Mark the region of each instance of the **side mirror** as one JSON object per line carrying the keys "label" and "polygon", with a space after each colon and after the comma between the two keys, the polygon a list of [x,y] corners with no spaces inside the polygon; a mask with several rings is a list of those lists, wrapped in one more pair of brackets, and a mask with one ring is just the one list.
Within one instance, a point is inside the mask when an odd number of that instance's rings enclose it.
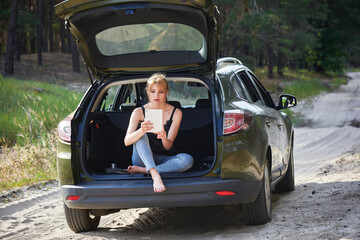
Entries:
{"label": "side mirror", "polygon": [[284,109],[296,106],[297,105],[297,101],[295,97],[291,95],[284,94],[279,96],[279,100],[278,109]]}

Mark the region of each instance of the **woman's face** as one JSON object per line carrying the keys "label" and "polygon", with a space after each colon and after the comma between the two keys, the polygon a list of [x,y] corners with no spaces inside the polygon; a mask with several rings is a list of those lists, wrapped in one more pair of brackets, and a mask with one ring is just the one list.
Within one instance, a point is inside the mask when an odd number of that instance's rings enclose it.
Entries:
{"label": "woman's face", "polygon": [[149,101],[154,104],[156,104],[165,103],[166,101],[167,92],[159,83],[155,83],[149,88],[148,93]]}

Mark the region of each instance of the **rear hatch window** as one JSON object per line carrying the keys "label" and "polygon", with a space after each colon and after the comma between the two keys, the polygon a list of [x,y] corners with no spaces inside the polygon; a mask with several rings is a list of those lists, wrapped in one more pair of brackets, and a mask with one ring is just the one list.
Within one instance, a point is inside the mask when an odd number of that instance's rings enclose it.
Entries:
{"label": "rear hatch window", "polygon": [[146,24],[137,24],[113,27],[100,32],[95,37],[97,46],[102,55],[109,56],[113,56],[123,54],[142,53],[154,51],[154,52],[165,51],[190,51],[197,52],[204,48],[206,43],[203,35],[196,29],[187,25],[175,23],[150,23]]}

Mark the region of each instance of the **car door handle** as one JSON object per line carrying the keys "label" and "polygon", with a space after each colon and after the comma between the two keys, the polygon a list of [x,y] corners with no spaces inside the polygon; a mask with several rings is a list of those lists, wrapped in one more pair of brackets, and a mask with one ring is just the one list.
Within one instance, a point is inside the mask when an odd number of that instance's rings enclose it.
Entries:
{"label": "car door handle", "polygon": [[281,128],[282,126],[282,124],[277,124],[278,128]]}

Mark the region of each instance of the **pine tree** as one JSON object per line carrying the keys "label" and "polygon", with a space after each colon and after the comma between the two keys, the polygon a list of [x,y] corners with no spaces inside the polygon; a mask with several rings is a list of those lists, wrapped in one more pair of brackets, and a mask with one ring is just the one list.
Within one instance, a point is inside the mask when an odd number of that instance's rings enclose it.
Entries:
{"label": "pine tree", "polygon": [[18,0],[13,0],[11,1],[10,10],[10,20],[7,35],[7,43],[6,54],[5,69],[5,73],[8,74],[13,74],[14,72],[14,64],[15,44],[15,38],[17,25],[18,13]]}

